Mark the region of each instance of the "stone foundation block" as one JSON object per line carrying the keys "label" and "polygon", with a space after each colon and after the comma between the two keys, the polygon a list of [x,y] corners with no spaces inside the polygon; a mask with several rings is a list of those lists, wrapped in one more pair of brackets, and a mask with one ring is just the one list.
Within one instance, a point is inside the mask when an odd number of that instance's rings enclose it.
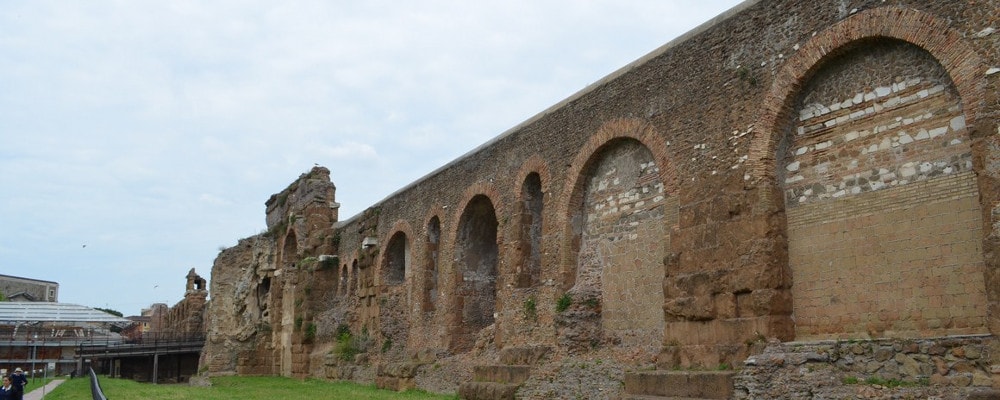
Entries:
{"label": "stone foundation block", "polygon": [[527,380],[530,376],[530,366],[494,365],[476,365],[473,370],[474,381],[483,382],[493,382],[518,385]]}
{"label": "stone foundation block", "polygon": [[733,378],[736,372],[730,371],[646,371],[648,372],[629,373],[625,375],[625,395],[683,397],[709,399],[729,399],[733,392]]}
{"label": "stone foundation block", "polygon": [[530,347],[524,347],[506,348],[500,351],[500,363],[508,365],[534,365],[540,361],[551,351],[551,347],[547,346],[532,346]]}
{"label": "stone foundation block", "polygon": [[458,394],[461,399],[470,400],[511,400],[515,399],[515,394],[519,385],[515,384],[507,384],[492,382],[467,382],[460,385],[458,390]]}
{"label": "stone foundation block", "polygon": [[416,386],[415,380],[411,378],[402,378],[386,376],[375,376],[375,384],[377,388],[395,391],[404,391],[415,388]]}

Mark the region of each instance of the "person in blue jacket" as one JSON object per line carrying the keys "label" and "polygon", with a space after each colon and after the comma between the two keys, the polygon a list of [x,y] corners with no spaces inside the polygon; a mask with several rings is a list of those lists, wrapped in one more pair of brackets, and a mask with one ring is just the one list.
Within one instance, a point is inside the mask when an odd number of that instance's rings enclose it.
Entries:
{"label": "person in blue jacket", "polygon": [[0,385],[0,400],[23,400],[23,387],[13,383],[11,377],[4,376],[2,385]]}

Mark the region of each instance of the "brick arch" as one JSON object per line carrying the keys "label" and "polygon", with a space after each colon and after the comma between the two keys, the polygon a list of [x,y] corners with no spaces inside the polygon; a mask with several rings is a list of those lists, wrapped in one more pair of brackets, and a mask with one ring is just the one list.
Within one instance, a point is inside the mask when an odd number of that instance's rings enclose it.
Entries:
{"label": "brick arch", "polygon": [[[676,196],[678,188],[678,175],[674,166],[670,161],[666,145],[662,138],[657,135],[652,125],[647,121],[629,118],[621,118],[607,122],[601,126],[579,150],[566,174],[565,184],[559,202],[556,206],[557,215],[567,218],[571,214],[573,205],[581,203],[583,194],[584,177],[592,159],[603,147],[614,141],[622,139],[634,139],[644,146],[651,152],[659,170],[659,179],[663,183],[666,195]],[[563,289],[568,290],[573,284],[575,267],[574,263],[575,259],[571,221],[565,219],[562,223],[562,243],[560,254],[560,260]]]}
{"label": "brick arch", "polygon": [[545,189],[551,181],[551,173],[547,163],[539,154],[534,154],[523,162],[518,172],[515,176],[515,180],[511,184],[511,188],[519,188],[530,173],[538,173],[541,180],[542,186]]}
{"label": "brick arch", "polygon": [[[448,348],[455,353],[471,350],[479,331],[494,322],[494,313],[498,309],[496,292],[501,286],[499,280],[499,271],[503,270],[503,262],[504,222],[509,212],[507,206],[500,201],[502,198],[500,188],[492,181],[477,182],[466,189],[448,224],[447,254],[453,264],[448,271],[442,271],[450,276],[448,301],[447,324]],[[459,243],[462,218],[466,210],[480,195],[491,203],[496,223],[495,254],[485,253],[496,257],[496,264],[488,274],[492,274],[492,285],[489,277],[482,275],[483,271],[475,270],[466,271],[468,265],[462,264],[467,260],[459,255],[465,254]],[[466,277],[466,272],[472,273]]]}
{"label": "brick arch", "polygon": [[[421,253],[420,264],[416,271],[418,270],[421,283],[419,286],[421,307],[424,312],[432,312],[436,310],[440,297],[441,287],[439,280],[442,265],[441,258],[441,246],[444,238],[445,214],[446,209],[439,204],[434,204],[428,210],[421,221],[421,240],[416,245]],[[436,218],[438,222],[438,235],[437,242],[432,244],[430,240],[430,233],[427,229],[431,221]]]}
{"label": "brick arch", "polygon": [[[414,239],[413,230],[408,222],[404,220],[396,220],[388,232],[389,232],[382,240],[380,247],[384,251],[380,251],[377,266],[379,285],[386,284],[381,280],[385,279],[385,275],[388,271],[383,270],[386,262],[386,257],[389,257],[388,249],[392,239],[398,233],[404,233],[407,247],[412,253],[413,237]],[[409,279],[412,274],[412,264],[405,272],[404,282]]]}
{"label": "brick arch", "polygon": [[677,218],[677,175],[669,159],[665,142],[647,121],[621,118],[605,122],[576,155],[567,176],[565,190],[557,207],[562,233],[560,254],[561,258],[562,289],[570,293],[576,304],[598,304],[597,311],[578,323],[579,329],[629,347],[662,340],[665,323],[661,307],[663,303],[664,258],[670,242],[670,231]]}
{"label": "brick arch", "polygon": [[[492,203],[497,214],[498,220],[502,221],[502,216],[508,215],[509,211],[505,204],[500,201],[502,198],[500,188],[493,182],[478,182],[469,186],[464,192],[456,208],[451,211],[451,215],[446,225],[444,219],[441,224],[448,227],[443,233],[446,231],[448,235],[447,243],[454,244],[459,227],[459,220],[465,208],[472,200],[475,196],[482,195],[487,197]],[[502,242],[501,236],[503,232],[501,228],[498,232],[498,242]]]}
{"label": "brick arch", "polygon": [[[551,201],[552,195],[546,196],[545,193],[551,183],[551,174],[547,163],[539,154],[534,154],[522,163],[521,167],[517,174],[513,176],[514,181],[510,183],[512,193],[516,193],[511,212],[513,213],[508,233],[513,242],[504,258],[508,261],[504,263],[513,271],[500,271],[507,276],[513,276],[513,283],[515,287],[522,288],[534,287],[541,283],[542,267],[542,234],[545,230],[543,225],[552,223],[553,218],[545,216],[547,209],[545,200]],[[524,195],[524,184],[533,173],[538,176],[540,197],[535,205],[526,208]]]}
{"label": "brick arch", "polygon": [[775,178],[777,148],[795,106],[796,97],[802,88],[825,63],[850,49],[852,44],[868,39],[879,38],[898,39],[915,45],[925,50],[938,60],[950,76],[961,98],[967,124],[973,127],[986,88],[982,79],[985,74],[985,66],[981,58],[960,33],[951,28],[947,22],[927,13],[912,9],[889,6],[863,11],[840,22],[817,34],[788,59],[775,77],[771,87],[764,100],[760,117],[757,125],[764,129],[754,137],[749,153],[750,176],[752,180],[774,182]]}
{"label": "brick arch", "polygon": [[[983,94],[983,63],[979,56],[946,22],[920,11],[887,6],[859,13],[832,26],[813,37],[782,66],[765,98],[759,124],[761,134],[753,139],[749,153],[752,182],[776,196],[766,198],[768,210],[782,210],[789,269],[795,284],[790,288],[796,340],[812,340],[851,337],[911,337],[979,333],[985,330],[982,291],[985,286],[976,271],[982,270],[982,252],[967,245],[980,237],[981,214],[972,166],[951,169],[941,175],[901,172],[912,163],[926,164],[930,172],[938,154],[967,154],[972,129]],[[953,119],[940,133],[959,136],[945,147],[932,143],[936,134],[910,137],[914,130],[933,131],[933,127],[904,121],[902,128],[879,124],[879,118],[905,121],[919,103],[897,93],[896,84],[889,81],[870,73],[848,85],[833,85],[844,65],[867,66],[880,60],[878,52],[890,48],[902,52],[907,48],[932,64],[946,83],[939,85],[950,97],[926,111],[927,119]],[[835,88],[860,89],[858,85],[881,86],[864,88],[855,100],[816,94]],[[895,60],[876,64],[888,71],[922,64]],[[936,292],[946,287],[950,294],[941,306],[936,303]],[[889,146],[859,145],[865,141],[889,141],[905,137]],[[945,221],[923,218],[923,214],[946,215]],[[897,90],[914,89],[911,80]]]}

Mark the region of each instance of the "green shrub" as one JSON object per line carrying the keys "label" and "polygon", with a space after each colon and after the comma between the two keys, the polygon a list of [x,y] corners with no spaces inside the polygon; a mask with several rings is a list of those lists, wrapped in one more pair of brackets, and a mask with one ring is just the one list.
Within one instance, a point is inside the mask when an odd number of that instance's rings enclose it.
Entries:
{"label": "green shrub", "polygon": [[304,342],[311,343],[315,339],[317,328],[315,323],[310,322],[306,327],[304,334]]}
{"label": "green shrub", "polygon": [[524,307],[524,316],[526,320],[534,321],[537,320],[537,305],[534,296],[529,296],[524,302],[523,309]]}
{"label": "green shrub", "polygon": [[565,293],[556,301],[556,312],[559,313],[566,311],[572,303],[572,298],[569,293]]}

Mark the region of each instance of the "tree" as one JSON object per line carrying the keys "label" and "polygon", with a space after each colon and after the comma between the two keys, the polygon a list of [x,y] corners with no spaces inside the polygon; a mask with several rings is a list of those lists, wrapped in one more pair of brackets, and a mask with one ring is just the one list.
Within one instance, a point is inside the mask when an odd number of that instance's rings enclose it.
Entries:
{"label": "tree", "polygon": [[123,313],[119,311],[111,309],[108,309],[96,307],[94,309],[102,311],[119,317],[123,317]]}

